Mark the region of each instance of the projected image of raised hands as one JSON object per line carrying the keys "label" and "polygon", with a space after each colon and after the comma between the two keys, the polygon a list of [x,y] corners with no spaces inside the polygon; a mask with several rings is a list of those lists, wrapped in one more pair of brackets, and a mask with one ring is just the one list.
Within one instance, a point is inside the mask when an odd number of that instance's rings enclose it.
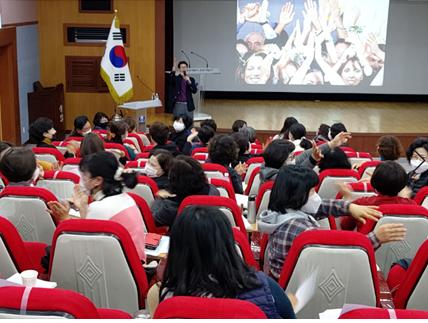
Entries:
{"label": "projected image of raised hands", "polygon": [[239,83],[254,85],[273,85],[280,87],[291,85],[329,85],[352,86],[383,86],[389,0],[256,0],[237,0],[236,54],[237,58],[236,79]]}

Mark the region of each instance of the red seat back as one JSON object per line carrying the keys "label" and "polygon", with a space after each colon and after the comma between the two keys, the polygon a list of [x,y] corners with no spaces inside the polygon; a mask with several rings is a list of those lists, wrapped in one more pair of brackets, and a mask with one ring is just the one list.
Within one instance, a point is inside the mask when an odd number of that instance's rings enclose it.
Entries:
{"label": "red seat back", "polygon": [[107,142],[103,144],[105,145],[104,146],[105,150],[118,150],[122,151],[125,155],[125,156],[129,161],[130,159],[130,157],[128,152],[126,148],[121,144],[115,143]]}
{"label": "red seat back", "polygon": [[401,319],[428,319],[428,311],[408,310],[395,309],[377,308],[358,308],[349,311],[340,315],[339,319]]}
{"label": "red seat back", "polygon": [[195,297],[183,296],[176,296],[162,301],[157,308],[154,314],[154,319],[169,319],[173,318],[184,319],[267,319],[266,315],[255,305],[249,302],[235,299]]}
{"label": "red seat back", "polygon": [[247,236],[242,232],[236,228],[232,228],[235,241],[239,248],[243,259],[247,265],[252,267],[256,270],[259,270],[259,267],[256,261],[255,262],[254,256],[252,252],[250,244],[249,244]]}
{"label": "red seat back", "polygon": [[35,155],[50,155],[54,157],[58,162],[62,162],[65,160],[64,156],[59,150],[55,148],[39,147],[38,147],[31,148]]}
{"label": "red seat back", "polygon": [[216,187],[221,190],[225,191],[227,193],[227,197],[233,199],[231,200],[236,200],[236,198],[234,190],[232,185],[229,181],[216,178],[209,178],[208,181],[210,184]]}

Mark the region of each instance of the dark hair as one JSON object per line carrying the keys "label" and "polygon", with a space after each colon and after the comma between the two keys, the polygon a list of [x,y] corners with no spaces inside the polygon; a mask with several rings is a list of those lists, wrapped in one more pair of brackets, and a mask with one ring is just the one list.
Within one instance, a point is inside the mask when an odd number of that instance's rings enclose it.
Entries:
{"label": "dark hair", "polygon": [[344,124],[342,123],[334,123],[330,128],[331,139],[334,139],[336,136],[337,135],[342,132],[347,132],[347,130]]}
{"label": "dark hair", "polygon": [[14,147],[15,145],[9,142],[5,141],[0,141],[0,153],[7,149],[11,147]]}
{"label": "dark hair", "polygon": [[280,169],[284,164],[288,158],[291,153],[295,150],[295,145],[291,142],[287,140],[281,139],[276,139],[271,142],[266,148],[263,153],[263,157],[265,162],[265,166],[271,168]]}
{"label": "dark hair", "polygon": [[224,213],[215,207],[192,206],[185,209],[177,218],[171,230],[170,237],[170,244],[167,262],[160,290],[160,297],[161,301],[170,291],[175,296],[204,296],[208,295],[218,298],[236,298],[238,294],[248,290],[252,290],[260,287],[260,283],[253,269],[245,263],[237,252],[231,225]]}
{"label": "dark hair", "polygon": [[217,130],[217,125],[214,119],[207,119],[209,120],[204,120],[200,122],[200,126],[202,127],[207,126],[211,127],[214,131],[215,133]]}
{"label": "dark hair", "polygon": [[202,143],[205,145],[207,145],[211,138],[213,138],[215,134],[214,130],[210,127],[208,126],[202,126],[198,131],[198,137],[201,143]]}
{"label": "dark hair", "polygon": [[318,136],[316,137],[322,136],[321,140],[328,140],[328,135],[330,128],[330,126],[326,124],[323,123],[319,126],[318,131]]}
{"label": "dark hair", "polygon": [[29,140],[26,142],[30,144],[35,144],[39,143],[43,141],[45,137],[43,134],[47,132],[51,129],[54,128],[54,124],[52,120],[48,118],[42,117],[40,117],[35,120],[31,125],[29,129]]}
{"label": "dark hair", "polygon": [[280,134],[283,134],[285,139],[288,139],[288,133],[289,129],[293,124],[298,123],[298,120],[296,118],[292,117],[287,117],[284,121],[283,126],[280,132]]}
{"label": "dark hair", "polygon": [[174,157],[170,151],[163,149],[156,149],[154,150],[153,150],[150,156],[155,156],[161,168],[164,172],[166,174],[168,174],[172,163],[174,159]]}
{"label": "dark hair", "polygon": [[409,162],[410,162],[411,159],[415,150],[418,148],[425,148],[427,151],[428,153],[428,137],[421,137],[417,138],[411,143],[406,152],[406,156]]}
{"label": "dark hair", "polygon": [[294,124],[290,126],[289,131],[293,137],[294,140],[298,140],[301,139],[300,146],[302,148],[306,150],[312,148],[312,142],[305,138],[306,134],[306,129],[303,124],[298,123],[294,123]]}
{"label": "dark hair", "polygon": [[231,134],[231,136],[237,145],[239,150],[238,153],[239,156],[243,155],[249,149],[250,145],[248,138],[244,133],[240,132],[235,132]]}
{"label": "dark hair", "polygon": [[233,138],[227,135],[217,135],[211,139],[210,143],[208,146],[209,158],[211,162],[219,164],[227,167],[230,164],[236,161],[238,157],[238,147],[236,143]]}
{"label": "dark hair", "polygon": [[74,130],[82,130],[87,122],[89,122],[89,118],[86,115],[82,115],[77,117],[74,119]]}
{"label": "dark hair", "polygon": [[122,193],[124,186],[131,189],[137,185],[137,177],[135,173],[127,173],[123,172],[121,176],[121,180],[119,181],[114,178],[119,167],[119,163],[116,157],[112,153],[105,151],[84,156],[79,165],[79,170],[83,173],[88,172],[91,178],[99,177],[103,177],[102,191],[105,196],[113,196]]}
{"label": "dark hair", "polygon": [[277,177],[273,186],[269,201],[268,208],[269,210],[285,214],[287,209],[299,210],[302,206],[306,204],[308,200],[310,190],[319,184],[319,179],[316,173],[311,169],[305,167],[293,165],[289,165],[280,168]]}
{"label": "dark hair", "polygon": [[242,127],[247,126],[247,125],[246,121],[238,119],[239,120],[235,120],[232,126],[232,131],[234,132],[238,132]]}
{"label": "dark hair", "polygon": [[114,134],[114,137],[113,137],[109,140],[116,143],[123,144],[122,136],[125,135],[128,130],[128,124],[123,121],[112,121],[111,123],[110,121],[108,128],[110,133]]}
{"label": "dark hair", "polygon": [[397,196],[400,191],[406,186],[408,180],[408,176],[406,172],[402,166],[397,163],[393,161],[385,161],[378,165],[373,173],[371,179],[371,183],[373,187],[376,191],[382,195],[393,196]]}
{"label": "dark hair", "polygon": [[194,159],[188,156],[181,155],[176,158],[172,164],[170,168],[168,177],[170,182],[170,186],[171,192],[177,195],[180,200],[181,200],[188,196],[198,194],[207,184],[207,179],[203,169],[200,163]]}
{"label": "dark hair", "polygon": [[381,137],[380,137],[377,143],[377,149],[379,154],[383,160],[398,160],[403,150],[401,143],[397,137],[393,136],[383,136]]}
{"label": "dark hair", "polygon": [[181,65],[183,64],[187,65],[185,66],[188,67],[188,63],[185,61],[180,61],[177,66],[179,69]]}
{"label": "dark hair", "polygon": [[104,144],[103,140],[101,140],[97,134],[93,133],[88,133],[90,134],[86,135],[82,141],[80,148],[80,153],[81,157],[102,151],[104,151]]}
{"label": "dark hair", "polygon": [[160,122],[155,122],[150,126],[149,131],[149,133],[151,137],[154,142],[159,145],[163,145],[167,142],[170,131],[168,126]]}
{"label": "dark hair", "polygon": [[248,140],[250,143],[254,143],[256,140],[256,130],[252,127],[243,127],[245,128],[241,128],[239,132],[247,136]]}
{"label": "dark hair", "polygon": [[332,150],[330,150],[325,153],[324,152],[324,156],[321,160],[318,165],[321,172],[322,171],[328,169],[349,169],[353,168],[345,152],[339,147],[336,147]]}
{"label": "dark hair", "polygon": [[193,119],[187,115],[186,114],[182,114],[178,116],[174,116],[173,121],[177,121],[181,119],[182,119],[184,126],[185,124],[185,129],[189,129],[193,124]]}
{"label": "dark hair", "polygon": [[[106,129],[109,121],[109,117],[103,112],[97,112],[94,116],[93,121],[93,125],[103,129]],[[102,117],[103,118],[104,118],[108,121],[103,123],[101,121]]]}
{"label": "dark hair", "polygon": [[11,182],[17,183],[18,182],[25,182],[31,180],[36,169],[37,165],[36,159],[34,154],[32,150],[24,147],[9,147],[4,149],[0,155],[0,170],[3,175]]}
{"label": "dark hair", "polygon": [[136,128],[136,122],[134,118],[129,116],[128,116],[123,119],[123,120],[128,126],[128,131],[131,132],[135,130]]}

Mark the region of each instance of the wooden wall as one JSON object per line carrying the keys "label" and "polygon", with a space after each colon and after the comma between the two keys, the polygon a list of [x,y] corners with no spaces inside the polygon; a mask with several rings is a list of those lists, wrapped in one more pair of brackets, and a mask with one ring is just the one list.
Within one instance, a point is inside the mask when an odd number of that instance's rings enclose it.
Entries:
{"label": "wooden wall", "polygon": [[[41,81],[44,86],[53,86],[59,83],[65,83],[65,56],[69,55],[76,56],[103,56],[105,47],[96,46],[64,46],[63,23],[100,24],[111,24],[114,14],[86,13],[79,13],[78,0],[38,0],[38,13],[40,45],[40,63]],[[150,91],[145,89],[137,79],[136,74],[151,88],[155,88],[156,79],[155,72],[155,4],[155,0],[138,1],[134,0],[114,0],[114,8],[118,10],[118,15],[121,24],[130,25],[130,46],[124,48],[129,59],[134,88],[134,96],[132,100],[150,99],[151,95]],[[96,111],[102,111],[110,115],[114,113],[115,104],[109,93],[69,93],[65,92],[65,107],[66,129],[72,129],[74,117],[81,114],[86,114],[91,120]]]}

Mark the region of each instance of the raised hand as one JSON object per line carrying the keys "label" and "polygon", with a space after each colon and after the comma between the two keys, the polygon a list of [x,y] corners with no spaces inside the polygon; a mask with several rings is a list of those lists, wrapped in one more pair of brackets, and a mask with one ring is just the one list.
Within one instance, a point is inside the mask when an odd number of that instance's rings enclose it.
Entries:
{"label": "raised hand", "polygon": [[342,132],[338,134],[337,134],[335,138],[331,141],[329,143],[330,149],[333,149],[347,143],[349,139],[353,138],[352,137],[350,132]]}
{"label": "raised hand", "polygon": [[292,22],[295,14],[294,7],[294,6],[291,2],[287,2],[282,8],[280,14],[278,23],[285,26]]}
{"label": "raised hand", "polygon": [[311,22],[315,28],[317,32],[318,32],[322,31],[322,27],[320,23],[319,18],[318,10],[316,2],[313,0],[306,0],[305,5],[304,3],[305,13],[305,17],[307,17]]}

